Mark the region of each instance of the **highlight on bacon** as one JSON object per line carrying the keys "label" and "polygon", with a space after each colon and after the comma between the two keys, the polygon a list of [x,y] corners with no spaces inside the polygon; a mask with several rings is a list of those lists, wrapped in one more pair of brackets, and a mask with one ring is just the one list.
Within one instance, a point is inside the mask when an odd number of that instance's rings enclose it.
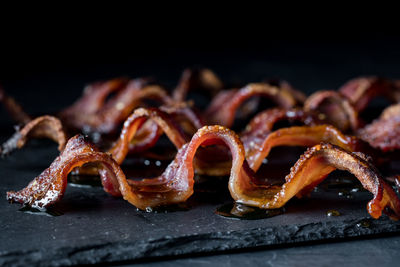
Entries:
{"label": "highlight on bacon", "polygon": [[0,146],[0,155],[4,156],[9,153],[16,149],[20,149],[24,146],[28,139],[33,138],[47,138],[52,140],[58,143],[58,147],[59,151],[63,150],[66,143],[67,137],[60,120],[55,117],[46,115],[37,118],[29,122],[23,127],[21,129],[17,129],[16,133],[4,143]]}

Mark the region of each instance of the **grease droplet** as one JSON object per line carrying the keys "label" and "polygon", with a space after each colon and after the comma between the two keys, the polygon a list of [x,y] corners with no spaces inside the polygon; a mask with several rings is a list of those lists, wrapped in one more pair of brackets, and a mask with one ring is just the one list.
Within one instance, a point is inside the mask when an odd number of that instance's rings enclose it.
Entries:
{"label": "grease droplet", "polygon": [[335,216],[340,216],[341,214],[339,211],[335,210],[328,210],[326,213],[326,215],[330,217]]}
{"label": "grease droplet", "polygon": [[357,227],[368,228],[372,227],[371,226],[371,224],[369,220],[365,219],[366,220],[361,220],[358,224],[357,222]]}
{"label": "grease droplet", "polygon": [[268,218],[282,214],[285,212],[284,208],[274,209],[262,209],[255,207],[251,207],[243,204],[237,203],[230,203],[222,206],[218,208],[215,212],[217,214],[224,217],[234,218],[237,219],[252,220]]}

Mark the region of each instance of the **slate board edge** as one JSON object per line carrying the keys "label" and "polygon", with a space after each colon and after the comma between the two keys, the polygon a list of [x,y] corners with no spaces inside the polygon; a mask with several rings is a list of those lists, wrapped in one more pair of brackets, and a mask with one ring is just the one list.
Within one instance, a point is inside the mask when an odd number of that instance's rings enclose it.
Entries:
{"label": "slate board edge", "polygon": [[[84,247],[65,247],[52,250],[32,250],[6,251],[0,252],[0,265],[27,266],[68,266],[80,264],[89,264],[131,261],[153,257],[179,256],[196,253],[219,252],[235,250],[242,248],[251,248],[282,244],[346,238],[374,235],[384,233],[400,232],[400,222],[395,222],[386,217],[376,220],[368,217],[364,218],[341,221],[333,221],[313,223],[301,225],[287,225],[276,227],[259,228],[236,231],[217,232],[175,237],[165,237],[158,239],[142,240],[138,242],[116,242]],[[369,223],[370,227],[359,226],[362,221]]]}

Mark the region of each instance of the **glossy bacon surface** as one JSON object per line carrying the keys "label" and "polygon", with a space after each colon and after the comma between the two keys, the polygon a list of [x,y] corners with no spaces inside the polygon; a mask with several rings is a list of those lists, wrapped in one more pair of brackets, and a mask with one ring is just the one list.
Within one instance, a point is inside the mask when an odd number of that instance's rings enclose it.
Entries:
{"label": "glossy bacon surface", "polygon": [[12,202],[17,202],[35,208],[42,209],[52,205],[60,200],[64,194],[67,184],[67,175],[75,168],[81,166],[86,163],[93,162],[100,164],[102,171],[102,179],[104,190],[112,195],[119,196],[119,187],[116,177],[124,178],[125,176],[119,166],[108,154],[100,152],[93,146],[84,140],[83,136],[77,135],[69,140],[65,148],[60,155],[56,158],[52,164],[37,177],[25,188],[17,192],[13,191],[7,192],[7,199]]}
{"label": "glossy bacon surface", "polygon": [[368,213],[374,218],[379,218],[384,211],[394,219],[400,219],[400,202],[396,194],[390,186],[386,184],[376,169],[362,157],[338,147],[330,144],[320,144],[308,149],[302,157],[298,160],[285,179],[287,181],[281,186],[272,186],[258,185],[251,182],[251,177],[243,170],[237,174],[230,177],[229,188],[232,196],[237,202],[252,206],[256,206],[261,208],[270,209],[282,207],[288,201],[295,196],[301,197],[310,193],[312,189],[325,179],[327,175],[336,169],[345,170],[351,173],[360,181],[364,188],[371,192],[374,196],[367,206]]}

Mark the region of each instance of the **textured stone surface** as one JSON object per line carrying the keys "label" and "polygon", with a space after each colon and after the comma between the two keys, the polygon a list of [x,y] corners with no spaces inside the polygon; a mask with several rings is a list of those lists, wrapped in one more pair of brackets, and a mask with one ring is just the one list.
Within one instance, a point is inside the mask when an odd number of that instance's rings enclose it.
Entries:
{"label": "textured stone surface", "polygon": [[[189,201],[191,208],[187,210],[164,213],[149,213],[138,211],[126,201],[108,196],[100,187],[78,187],[69,185],[62,203],[57,208],[64,215],[53,217],[19,211],[19,205],[8,204],[6,200],[0,201],[0,223],[3,229],[0,247],[0,263],[23,265],[66,265],[129,261],[146,258],[226,251],[282,244],[364,236],[385,233],[396,233],[400,231],[400,223],[391,221],[386,217],[376,220],[371,219],[366,211],[366,205],[371,196],[368,192],[357,193],[353,199],[338,196],[337,193],[319,192],[313,193],[312,198],[292,201],[288,204],[284,214],[271,218],[259,220],[239,220],[220,217],[214,213],[216,207],[229,200],[227,189],[222,189],[218,199],[210,193],[196,192],[193,198]],[[45,168],[57,154],[56,146],[41,142],[33,142],[26,149],[19,151],[0,161],[1,177],[0,192],[4,197],[6,191],[20,189]],[[336,217],[327,217],[326,212],[331,209],[337,209],[343,215]]]}

